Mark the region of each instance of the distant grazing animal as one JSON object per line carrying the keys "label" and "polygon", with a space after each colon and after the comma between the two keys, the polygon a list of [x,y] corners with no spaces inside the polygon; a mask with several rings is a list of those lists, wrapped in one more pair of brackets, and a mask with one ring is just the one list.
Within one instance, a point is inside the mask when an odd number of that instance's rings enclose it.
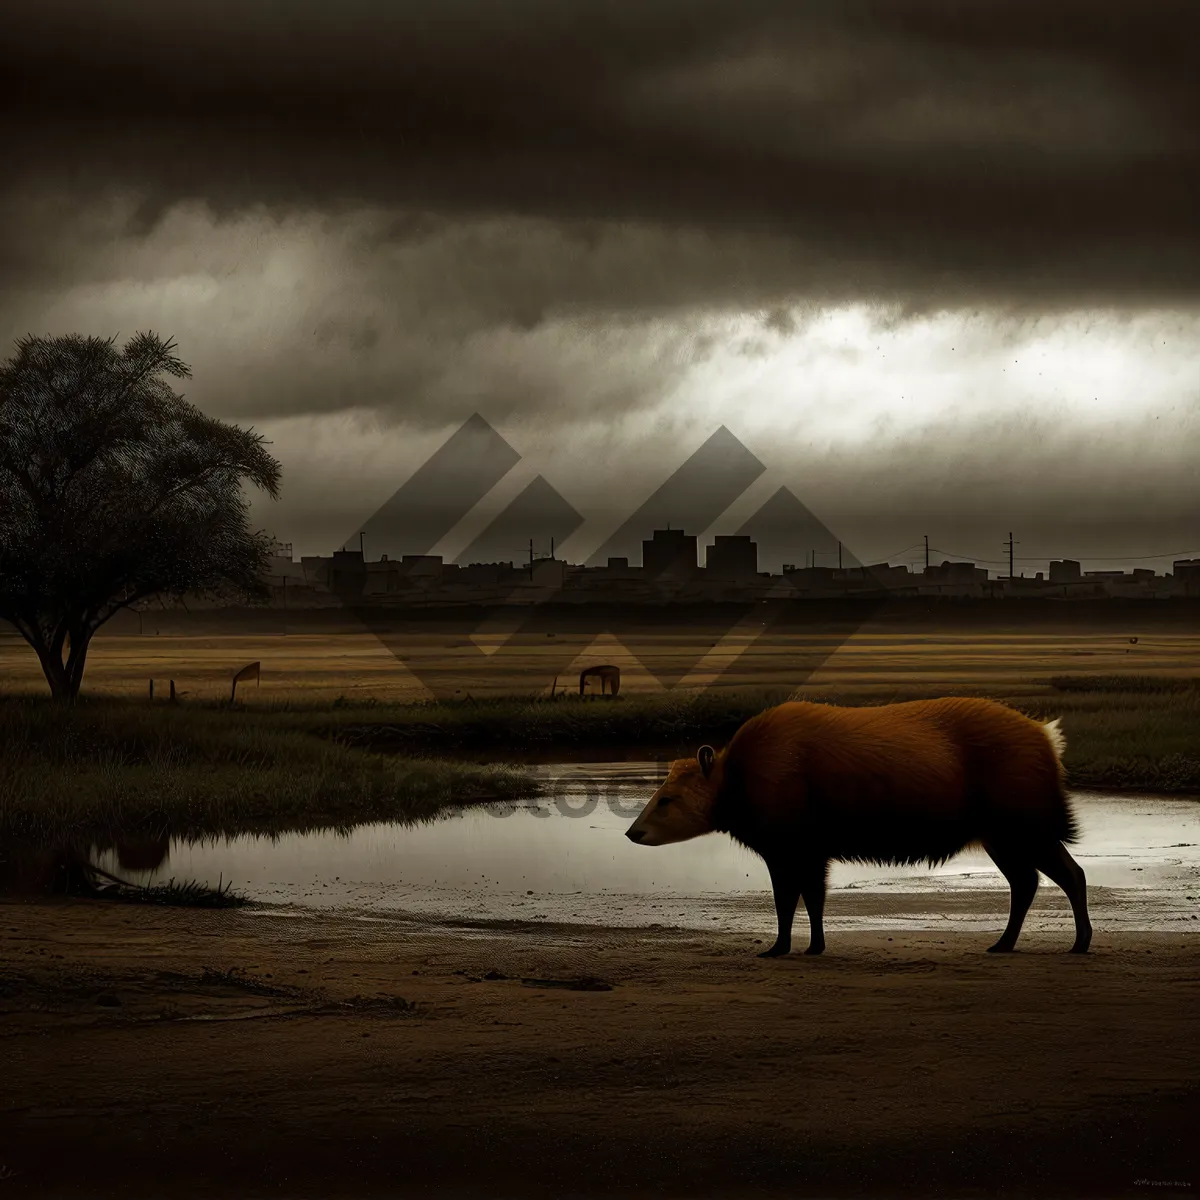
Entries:
{"label": "distant grazing animal", "polygon": [[720,753],[705,744],[694,759],[680,759],[626,833],[638,845],[664,845],[715,831],[726,832],[765,859],[772,883],[778,922],[778,939],[760,958],[789,954],[796,906],[803,896],[811,927],[810,955],[824,950],[823,913],[829,861],[940,865],[968,846],[980,843],[1006,878],[1011,889],[1009,922],[990,952],[1013,951],[1042,872],[1067,893],[1075,920],[1074,953],[1087,952],[1091,937],[1084,873],[1064,847],[1078,836],[1064,784],[1061,756],[1066,745],[1057,719],[1043,725],[996,701],[970,698],[948,698],[869,707],[846,707],[790,701],[749,718]]}
{"label": "distant grazing animal", "polygon": [[585,694],[586,685],[588,678],[598,678],[600,682],[600,692],[602,696],[607,682],[612,696],[616,696],[619,692],[620,684],[620,667],[612,665],[601,665],[587,668],[581,672],[579,680],[579,691],[581,696]]}

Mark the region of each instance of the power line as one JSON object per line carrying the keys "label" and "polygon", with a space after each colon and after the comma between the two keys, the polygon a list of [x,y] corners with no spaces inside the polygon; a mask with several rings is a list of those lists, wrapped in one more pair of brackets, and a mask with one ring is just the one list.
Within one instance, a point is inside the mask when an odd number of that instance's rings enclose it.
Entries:
{"label": "power line", "polygon": [[898,558],[912,550],[919,549],[922,547],[922,543],[915,543],[889,555],[877,561],[883,562],[887,562],[894,558]]}
{"label": "power line", "polygon": [[[1073,555],[1065,554],[1013,555],[1013,560],[1021,562],[1040,562],[1055,559],[1082,559],[1099,562],[1145,561],[1163,559],[1179,559],[1200,556],[1200,549],[1137,555],[1101,555],[1087,554]],[[1008,558],[995,559],[977,556],[930,546],[926,547],[923,543],[914,543],[904,548],[882,557],[878,562],[889,562],[913,551],[928,549],[930,553],[934,553],[981,563],[1004,565],[1008,563]]]}
{"label": "power line", "polygon": [[[1077,556],[1053,554],[1014,556],[1016,561],[1030,561],[1037,562],[1058,559],[1078,560],[1119,562],[1126,561],[1146,561],[1154,559],[1181,558],[1200,556],[1200,551],[1192,550],[1140,556],[1132,555],[1103,556],[1087,554]],[[1000,559],[990,559],[937,548],[931,548],[937,553],[977,562],[1003,565],[1008,562],[1008,558]]]}
{"label": "power line", "polygon": [[1147,555],[1131,555],[1109,556],[1088,555],[1082,556],[1095,561],[1145,561],[1153,559],[1170,558],[1186,558],[1200,556],[1200,550],[1196,549],[1159,554]]}

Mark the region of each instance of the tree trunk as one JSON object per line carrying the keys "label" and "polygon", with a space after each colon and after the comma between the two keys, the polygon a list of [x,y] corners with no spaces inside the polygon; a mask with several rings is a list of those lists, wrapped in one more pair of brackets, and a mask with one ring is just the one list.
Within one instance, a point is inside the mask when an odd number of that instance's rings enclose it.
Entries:
{"label": "tree trunk", "polygon": [[36,620],[19,615],[8,619],[36,653],[50,689],[51,696],[56,702],[73,703],[79,693],[91,639],[99,623],[85,616],[76,617],[67,628],[61,622],[53,635],[49,635]]}
{"label": "tree trunk", "polygon": [[66,661],[50,647],[33,643],[45,676],[49,685],[52,699],[62,703],[73,703],[77,697],[82,681],[91,636],[91,632],[81,632],[77,638],[72,638]]}
{"label": "tree trunk", "polygon": [[65,664],[50,649],[35,646],[43,672],[49,685],[52,699],[58,702],[71,703],[78,689],[72,693]]}
{"label": "tree trunk", "polygon": [[81,686],[90,642],[94,630],[89,628],[80,628],[71,634],[70,649],[65,667],[70,701],[75,701]]}

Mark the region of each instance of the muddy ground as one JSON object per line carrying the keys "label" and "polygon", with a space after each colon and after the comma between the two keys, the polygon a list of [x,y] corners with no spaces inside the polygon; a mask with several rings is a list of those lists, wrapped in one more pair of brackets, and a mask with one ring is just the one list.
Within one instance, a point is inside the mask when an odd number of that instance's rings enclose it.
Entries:
{"label": "muddy ground", "polygon": [[212,1197],[1083,1196],[1194,1194],[1200,1187],[1196,1131],[1200,1110],[1200,937],[1097,932],[1092,955],[1070,957],[1062,933],[1028,934],[1015,956],[987,956],[988,935],[929,932],[832,933],[825,957],[759,961],[745,935],[516,925],[449,929],[397,919],[176,910],[69,900],[0,903],[0,1196]]}

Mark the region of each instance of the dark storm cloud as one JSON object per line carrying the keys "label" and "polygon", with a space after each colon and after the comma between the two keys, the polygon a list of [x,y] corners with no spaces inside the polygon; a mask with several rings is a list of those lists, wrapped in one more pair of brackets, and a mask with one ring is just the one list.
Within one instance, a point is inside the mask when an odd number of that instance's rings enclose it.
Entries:
{"label": "dark storm cloud", "polygon": [[[612,278],[604,304],[636,308],[646,291],[666,304],[742,302],[758,289],[769,306],[796,294],[1002,299],[1049,304],[1194,299],[1200,279],[1198,105],[1193,53],[1200,30],[1200,8],[1190,0],[1156,3],[996,0],[953,6],[926,0],[840,1],[799,6],[784,0],[538,0],[383,3],[379,0],[177,0],[168,6],[139,0],[40,0],[6,16],[0,64],[9,195],[51,186],[82,197],[114,184],[146,195],[124,233],[144,235],[176,200],[203,197],[220,213],[262,203],[273,210],[419,209],[448,218],[494,214],[547,220],[570,230],[583,248],[613,221],[697,230],[693,261],[732,238],[754,238],[759,251],[660,283],[670,254]],[[37,235],[37,216],[8,222],[0,241],[0,272],[33,278],[57,269]],[[381,244],[426,237],[426,225],[378,228]],[[536,325],[543,308],[534,301],[519,320]]]}

